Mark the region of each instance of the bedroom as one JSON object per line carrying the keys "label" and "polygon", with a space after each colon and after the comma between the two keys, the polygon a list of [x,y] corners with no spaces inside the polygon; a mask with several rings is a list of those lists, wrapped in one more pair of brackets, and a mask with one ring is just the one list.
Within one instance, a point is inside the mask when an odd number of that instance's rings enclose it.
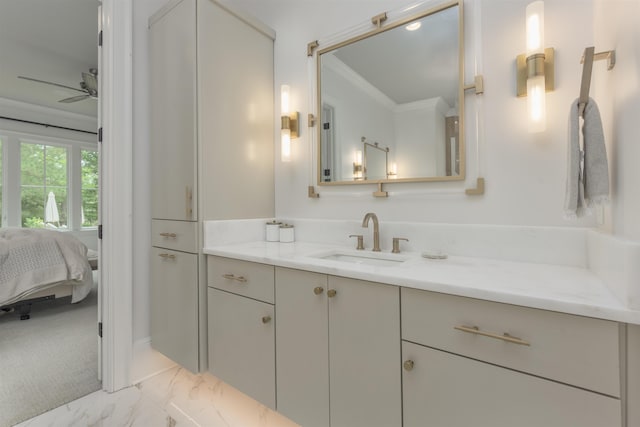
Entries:
{"label": "bedroom", "polygon": [[[90,70],[98,67],[96,39],[98,19],[98,1],[84,0],[47,1],[29,0],[4,2],[0,7],[0,50],[3,54],[0,76],[0,274],[3,288],[0,292],[0,359],[5,367],[12,358],[20,360],[18,368],[24,379],[18,392],[6,390],[10,381],[6,368],[0,372],[0,425],[16,421],[21,399],[29,411],[21,419],[95,390],[98,386],[97,297],[98,151],[97,140],[97,93],[89,93],[95,82],[84,82],[94,77]],[[54,356],[55,346],[64,347],[68,338],[60,332],[62,318],[82,314],[84,329],[73,328],[74,333],[86,334],[70,341],[72,345],[90,345],[90,358],[86,362],[94,373],[78,387],[68,384],[73,394],[59,400],[45,389],[60,383],[61,370],[55,371],[56,363],[67,363],[71,355]],[[58,265],[36,274],[16,270],[15,255],[17,246],[23,251],[18,260],[25,260],[24,253],[31,253],[34,267],[37,259],[46,258]],[[50,363],[30,366],[32,358],[26,348],[49,349]],[[43,399],[24,399],[30,388],[44,388]],[[24,288],[27,276],[37,288]],[[15,352],[11,344],[21,342],[22,350]],[[40,246],[15,245],[33,240]],[[73,278],[73,284],[50,285]],[[65,258],[71,251],[76,253],[75,261]],[[47,348],[42,337],[53,340]],[[3,286],[10,282],[14,289],[10,291]],[[50,249],[59,247],[63,250],[57,254]],[[89,264],[87,254],[91,255],[93,266]],[[16,406],[16,414],[11,413],[12,405]],[[46,240],[42,233],[55,239]]]}

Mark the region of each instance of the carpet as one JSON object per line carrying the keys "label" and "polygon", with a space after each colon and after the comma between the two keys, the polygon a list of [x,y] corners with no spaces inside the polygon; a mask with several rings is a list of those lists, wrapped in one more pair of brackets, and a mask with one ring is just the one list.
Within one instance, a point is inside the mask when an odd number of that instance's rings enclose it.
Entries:
{"label": "carpet", "polygon": [[0,314],[0,427],[8,427],[100,389],[101,385],[98,379],[97,308],[97,285],[84,300],[76,304],[70,304],[70,297],[32,305],[31,319],[21,321],[17,313]]}

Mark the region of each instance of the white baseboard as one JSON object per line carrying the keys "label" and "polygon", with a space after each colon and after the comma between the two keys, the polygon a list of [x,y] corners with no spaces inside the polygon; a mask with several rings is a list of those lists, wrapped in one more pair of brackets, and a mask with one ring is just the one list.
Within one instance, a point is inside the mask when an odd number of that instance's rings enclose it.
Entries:
{"label": "white baseboard", "polygon": [[152,348],[150,336],[142,339],[138,340],[133,343],[133,359],[131,371],[132,384],[136,384],[176,366],[177,364]]}

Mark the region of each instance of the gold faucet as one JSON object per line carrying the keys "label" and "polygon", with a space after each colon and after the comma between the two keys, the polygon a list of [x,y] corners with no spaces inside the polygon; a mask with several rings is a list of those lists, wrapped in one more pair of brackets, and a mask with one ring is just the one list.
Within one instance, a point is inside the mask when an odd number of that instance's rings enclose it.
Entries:
{"label": "gold faucet", "polygon": [[362,227],[368,228],[368,223],[371,218],[374,226],[373,237],[373,243],[374,247],[373,247],[372,251],[379,252],[381,251],[380,247],[379,238],[379,224],[378,219],[375,213],[366,213],[362,223]]}

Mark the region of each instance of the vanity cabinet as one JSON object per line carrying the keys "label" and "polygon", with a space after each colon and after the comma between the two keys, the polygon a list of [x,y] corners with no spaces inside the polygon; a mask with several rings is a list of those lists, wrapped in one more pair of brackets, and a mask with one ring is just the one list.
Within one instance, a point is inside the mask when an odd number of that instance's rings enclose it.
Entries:
{"label": "vanity cabinet", "polygon": [[[195,304],[190,304],[188,314],[183,306],[151,307],[151,343],[154,348],[193,372],[207,370],[207,309],[206,262],[202,250],[203,220],[273,217],[274,207],[273,142],[273,48],[274,32],[253,18],[237,11],[231,5],[213,0],[171,0],[149,19],[151,118],[151,190],[152,252],[161,247],[194,255],[190,273],[171,280],[160,271],[153,271],[160,265],[167,266],[174,261],[153,259],[151,263],[152,274],[151,295],[152,306],[167,296],[161,294],[171,287],[192,296],[195,288]],[[182,340],[169,338],[162,334],[169,323],[179,336],[198,335],[195,344],[185,348]],[[195,314],[197,325],[184,320]]]}
{"label": "vanity cabinet", "polygon": [[274,270],[272,266],[224,258],[209,256],[208,261],[208,360],[209,372],[269,407],[276,409],[275,349]]}
{"label": "vanity cabinet", "polygon": [[403,415],[405,427],[428,425],[457,426],[577,426],[622,426],[619,325],[614,322],[466,298],[406,288],[402,288]]}
{"label": "vanity cabinet", "polygon": [[277,267],[275,287],[277,323],[276,328],[277,406],[279,411],[301,425],[313,427],[401,426],[400,322],[399,287]]}

